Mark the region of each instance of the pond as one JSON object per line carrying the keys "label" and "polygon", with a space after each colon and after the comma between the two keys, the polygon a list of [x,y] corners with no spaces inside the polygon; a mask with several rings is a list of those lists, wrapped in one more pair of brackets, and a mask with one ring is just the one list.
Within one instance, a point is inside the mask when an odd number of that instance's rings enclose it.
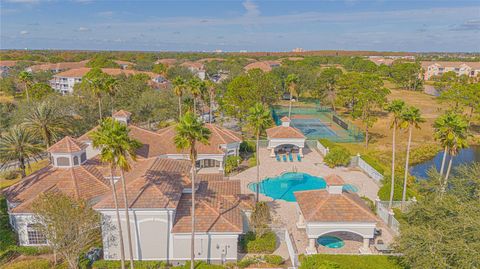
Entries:
{"label": "pond", "polygon": [[[428,178],[428,172],[431,167],[435,165],[438,172],[441,166],[443,155],[443,151],[440,151],[434,158],[430,160],[416,165],[411,167],[410,171],[411,175],[412,175],[418,178],[424,178],[422,179]],[[475,162],[480,162],[480,146],[472,146],[472,147],[461,150],[458,155],[454,157],[452,164],[452,171],[456,167],[462,164],[469,164]],[[447,167],[449,159],[449,156],[447,156],[445,167],[445,172]]]}

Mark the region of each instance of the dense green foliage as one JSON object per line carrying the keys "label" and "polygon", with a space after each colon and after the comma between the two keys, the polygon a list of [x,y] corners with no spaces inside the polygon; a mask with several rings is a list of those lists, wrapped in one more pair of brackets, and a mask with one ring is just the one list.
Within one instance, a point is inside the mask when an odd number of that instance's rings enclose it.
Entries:
{"label": "dense green foliage", "polygon": [[324,162],[331,168],[333,168],[339,166],[346,166],[349,164],[350,160],[350,153],[345,148],[339,147],[333,147],[333,148],[329,150],[324,159]]}
{"label": "dense green foliage", "polygon": [[238,168],[239,164],[241,161],[241,157],[237,156],[228,156],[226,159],[225,163],[225,167],[224,170],[227,175],[234,171]]}
{"label": "dense green foliage", "polygon": [[276,236],[274,232],[270,231],[266,231],[261,236],[251,231],[243,236],[240,241],[240,245],[243,250],[248,253],[272,253],[276,248]]}
{"label": "dense green foliage", "polygon": [[402,219],[401,234],[396,243],[397,251],[402,252],[404,261],[413,269],[420,268],[476,268],[480,266],[480,224],[480,174],[480,164],[477,163],[469,166],[462,166],[455,170],[445,194],[442,190],[442,183],[438,182],[439,174],[435,171],[431,171],[430,179],[422,182],[423,187],[421,189],[425,198],[410,207]]}
{"label": "dense green foliage", "polygon": [[301,259],[301,264],[300,269],[371,269],[375,268],[390,269],[401,269],[406,267],[399,265],[397,258],[393,256],[375,255],[338,255],[318,254],[313,255],[305,256]]}

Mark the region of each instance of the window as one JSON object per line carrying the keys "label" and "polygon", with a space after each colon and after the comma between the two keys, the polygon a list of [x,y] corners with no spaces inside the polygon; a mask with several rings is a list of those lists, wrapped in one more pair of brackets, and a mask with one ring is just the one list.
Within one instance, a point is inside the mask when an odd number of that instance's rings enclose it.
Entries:
{"label": "window", "polygon": [[70,162],[69,158],[65,157],[58,157],[57,160],[57,166],[70,166]]}
{"label": "window", "polygon": [[45,236],[37,229],[36,229],[35,225],[29,224],[27,227],[28,243],[31,245],[43,245],[47,243]]}
{"label": "window", "polygon": [[81,159],[81,163],[85,162],[86,160],[86,153],[85,152],[81,154],[81,158],[79,159]]}
{"label": "window", "polygon": [[78,156],[74,156],[73,161],[74,165],[78,165],[79,164],[79,160]]}

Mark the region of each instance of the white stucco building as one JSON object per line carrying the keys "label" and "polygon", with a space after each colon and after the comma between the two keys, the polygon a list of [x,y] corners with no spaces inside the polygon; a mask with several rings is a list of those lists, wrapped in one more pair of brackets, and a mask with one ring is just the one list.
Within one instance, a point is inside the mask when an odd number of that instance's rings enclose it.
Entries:
{"label": "white stucco building", "polygon": [[290,119],[287,117],[283,117],[281,120],[281,125],[270,128],[266,130],[267,134],[268,144],[267,148],[271,151],[270,157],[274,157],[278,154],[283,154],[287,152],[297,153],[303,157],[303,149],[305,146],[306,137],[301,131],[294,127],[290,126]]}
{"label": "white stucco building", "polygon": [[[173,141],[174,129],[168,128],[155,132],[129,125],[130,136],[140,141],[143,145],[137,152],[137,161],[132,163],[132,169],[125,173],[134,259],[139,260],[164,260],[174,264],[190,259],[191,205],[191,164],[185,151],[176,151]],[[114,207],[110,182],[112,176],[109,165],[101,162],[98,155],[99,150],[94,148],[89,137],[91,131],[78,139],[67,136],[49,148],[50,165],[33,173],[18,183],[2,191],[7,200],[10,223],[18,235],[20,246],[39,246],[47,244],[46,238],[36,228],[36,222],[31,205],[40,194],[51,192],[60,192],[70,196],[87,200],[102,215],[102,234],[105,259],[116,260],[120,258],[120,247],[118,239],[118,227]],[[220,263],[237,260],[238,236],[248,231],[248,218],[254,205],[253,196],[241,194],[240,181],[224,179],[222,171],[224,158],[230,154],[238,154],[240,138],[234,133],[216,126],[208,125],[212,133],[209,145],[199,146],[199,156],[198,168],[217,162],[219,166],[208,174],[198,174],[195,182],[196,206],[195,216],[196,220],[195,259],[209,262]],[[115,119],[125,124],[129,124],[131,113],[121,110],[114,114]],[[115,171],[114,178],[119,199],[119,205],[123,206],[123,195],[118,177],[119,171]],[[126,243],[126,217],[124,209],[121,209],[121,224]],[[128,258],[128,244],[125,243],[125,252]]]}
{"label": "white stucco building", "polygon": [[440,76],[447,72],[453,72],[457,74],[457,76],[465,75],[469,77],[477,77],[480,73],[480,62],[428,62],[426,61],[421,63],[422,67],[424,71],[424,80],[428,80],[435,76]]}
{"label": "white stucco building", "polygon": [[374,213],[370,210],[362,199],[356,194],[343,191],[344,180],[335,175],[331,175],[324,178],[327,184],[327,190],[322,190],[300,191],[294,193],[298,204],[298,218],[297,227],[300,229],[305,229],[309,242],[306,252],[308,254],[313,254],[317,253],[317,239],[322,236],[330,233],[339,232],[346,232],[358,235],[363,238],[363,247],[358,250],[362,253],[369,253],[370,242],[374,237],[376,225],[378,220]]}

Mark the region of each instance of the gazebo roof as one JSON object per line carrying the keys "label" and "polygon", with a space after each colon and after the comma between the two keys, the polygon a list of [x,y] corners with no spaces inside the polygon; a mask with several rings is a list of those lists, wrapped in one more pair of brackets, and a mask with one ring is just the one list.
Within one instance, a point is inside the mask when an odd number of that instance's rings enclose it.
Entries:
{"label": "gazebo roof", "polygon": [[376,222],[377,218],[358,195],[344,192],[339,194],[332,194],[325,190],[312,190],[310,191],[302,191],[294,193],[299,207],[304,217],[307,222]]}
{"label": "gazebo roof", "polygon": [[86,148],[88,146],[87,145],[69,136],[67,136],[62,139],[47,149],[48,153],[69,153],[78,152]]}
{"label": "gazebo roof", "polygon": [[285,116],[281,118],[280,121],[285,122],[289,122],[290,120],[290,118],[286,116]]}
{"label": "gazebo roof", "polygon": [[327,185],[332,186],[340,186],[345,184],[345,182],[342,177],[341,177],[336,174],[331,174],[325,177],[324,178],[325,182],[326,180]]}
{"label": "gazebo roof", "polygon": [[267,129],[266,132],[269,139],[274,138],[287,138],[304,139],[306,138],[304,134],[299,130],[296,128],[289,126],[285,126],[279,125],[281,126],[277,126]]}

